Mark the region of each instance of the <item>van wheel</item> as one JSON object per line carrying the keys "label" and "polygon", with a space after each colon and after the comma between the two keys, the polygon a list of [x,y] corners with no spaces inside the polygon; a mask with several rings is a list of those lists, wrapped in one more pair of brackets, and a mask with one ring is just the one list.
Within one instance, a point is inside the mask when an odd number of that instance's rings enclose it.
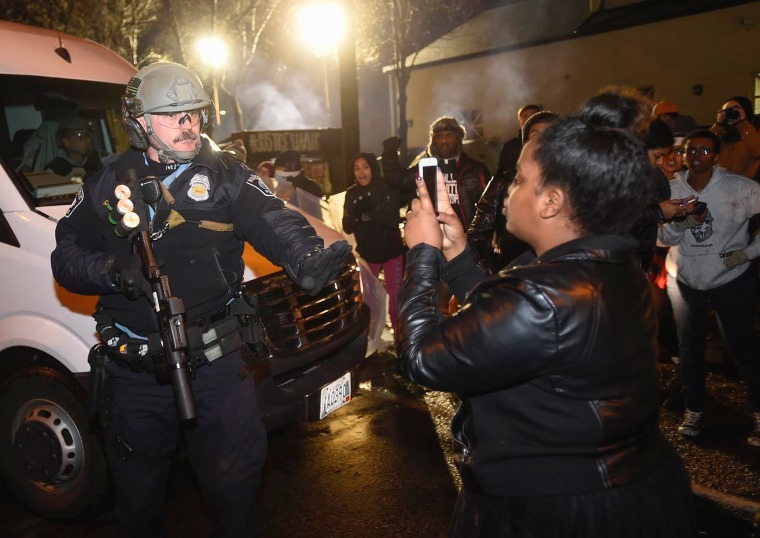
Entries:
{"label": "van wheel", "polygon": [[25,370],[15,375],[4,384],[0,393],[0,470],[10,490],[24,506],[46,518],[57,519],[69,519],[94,513],[104,499],[108,481],[105,459],[97,434],[91,431],[83,402],[85,393],[77,383],[56,370],[40,367]]}

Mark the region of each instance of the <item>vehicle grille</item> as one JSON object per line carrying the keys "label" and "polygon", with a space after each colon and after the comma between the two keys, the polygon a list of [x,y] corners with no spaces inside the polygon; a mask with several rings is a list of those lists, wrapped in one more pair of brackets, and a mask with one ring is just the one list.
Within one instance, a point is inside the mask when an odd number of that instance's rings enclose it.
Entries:
{"label": "vehicle grille", "polygon": [[264,342],[271,356],[291,356],[307,352],[314,347],[337,338],[344,332],[349,331],[356,322],[362,303],[359,270],[355,259],[351,255],[351,261],[345,265],[339,277],[332,281],[316,296],[309,296],[282,271],[271,274],[245,283],[243,289],[245,294],[254,296],[259,318],[264,328],[265,338]]}

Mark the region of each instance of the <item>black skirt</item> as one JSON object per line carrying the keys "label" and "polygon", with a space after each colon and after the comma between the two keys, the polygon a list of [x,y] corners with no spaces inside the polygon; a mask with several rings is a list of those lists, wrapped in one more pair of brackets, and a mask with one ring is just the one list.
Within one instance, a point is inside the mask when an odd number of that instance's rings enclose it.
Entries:
{"label": "black skirt", "polygon": [[679,455],[671,447],[668,457],[648,476],[637,482],[605,491],[558,496],[498,497],[463,489],[459,496],[449,529],[449,538],[571,538],[690,538],[696,535],[693,501],[689,479]]}

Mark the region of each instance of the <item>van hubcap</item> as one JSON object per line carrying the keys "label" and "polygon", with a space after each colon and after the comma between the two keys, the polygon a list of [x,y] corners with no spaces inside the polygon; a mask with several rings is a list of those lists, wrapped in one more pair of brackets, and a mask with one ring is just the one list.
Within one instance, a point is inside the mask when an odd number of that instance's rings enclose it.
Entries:
{"label": "van hubcap", "polygon": [[30,480],[37,483],[41,487],[58,487],[74,481],[81,473],[84,462],[84,445],[77,425],[67,412],[52,402],[43,400],[28,401],[17,413],[15,422],[16,426],[13,441],[15,454],[24,475]]}

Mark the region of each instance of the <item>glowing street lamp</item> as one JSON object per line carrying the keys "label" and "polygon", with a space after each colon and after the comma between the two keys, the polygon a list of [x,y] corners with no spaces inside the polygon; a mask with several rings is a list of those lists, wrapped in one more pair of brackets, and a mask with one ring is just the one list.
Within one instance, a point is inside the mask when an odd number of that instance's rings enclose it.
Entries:
{"label": "glowing street lamp", "polygon": [[327,57],[336,53],[338,44],[342,39],[346,30],[346,19],[343,7],[337,3],[329,2],[315,2],[304,6],[298,11],[297,22],[302,41],[309,46],[315,55],[322,58],[323,77],[326,107],[330,109],[330,102],[326,63]]}
{"label": "glowing street lamp", "polygon": [[[323,74],[326,105],[330,108],[326,61],[326,56],[337,53],[340,85],[341,131],[341,159],[347,169],[350,158],[359,152],[360,142],[359,138],[358,95],[354,28],[355,10],[354,0],[325,0],[306,4],[298,12],[297,17],[301,38],[313,52],[323,60]],[[338,175],[344,189],[354,182],[351,177]]]}
{"label": "glowing street lamp", "polygon": [[227,47],[219,36],[210,36],[199,39],[197,43],[197,50],[203,62],[211,67],[213,76],[213,94],[217,126],[221,124],[221,115],[218,90],[217,78],[218,70],[225,65],[228,55]]}

